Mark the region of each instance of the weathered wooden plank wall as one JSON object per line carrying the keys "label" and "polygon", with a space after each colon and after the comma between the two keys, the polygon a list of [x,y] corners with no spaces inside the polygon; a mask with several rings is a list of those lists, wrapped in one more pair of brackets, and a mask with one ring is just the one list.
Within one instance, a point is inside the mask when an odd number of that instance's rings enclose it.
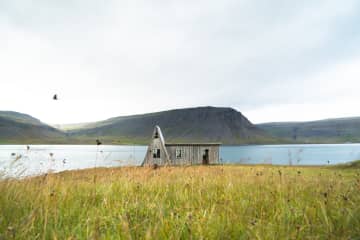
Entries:
{"label": "weathered wooden plank wall", "polygon": [[[169,156],[171,164],[176,165],[183,165],[202,164],[203,162],[203,153],[204,155],[206,149],[209,150],[209,164],[218,164],[219,162],[219,146],[217,145],[209,145],[203,144],[205,145],[190,145],[186,146],[182,145],[176,146],[177,145],[166,146]],[[177,150],[181,150],[183,152],[183,156],[180,158],[176,158],[176,152]]]}
{"label": "weathered wooden plank wall", "polygon": [[[207,149],[208,152],[208,164],[219,164],[219,148],[220,144],[214,143],[197,143],[189,144],[185,143],[181,144],[165,144],[165,140],[162,134],[159,126],[155,126],[151,142],[149,144],[147,152],[144,160],[142,165],[182,165],[203,164],[203,157]],[[181,157],[177,156],[176,151],[181,151]]]}

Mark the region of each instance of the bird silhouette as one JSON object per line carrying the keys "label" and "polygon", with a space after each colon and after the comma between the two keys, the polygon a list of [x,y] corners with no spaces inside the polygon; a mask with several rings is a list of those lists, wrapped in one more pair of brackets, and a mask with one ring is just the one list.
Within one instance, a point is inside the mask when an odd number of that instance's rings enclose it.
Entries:
{"label": "bird silhouette", "polygon": [[101,145],[103,143],[98,139],[96,139],[96,143],[97,145]]}
{"label": "bird silhouette", "polygon": [[58,100],[57,94],[56,93],[53,97],[53,100]]}

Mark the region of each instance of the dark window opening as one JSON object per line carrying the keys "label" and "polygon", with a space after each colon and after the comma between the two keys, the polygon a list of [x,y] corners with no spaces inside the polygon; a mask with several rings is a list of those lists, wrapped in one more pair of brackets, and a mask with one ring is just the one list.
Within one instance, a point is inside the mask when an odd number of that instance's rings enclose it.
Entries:
{"label": "dark window opening", "polygon": [[159,138],[158,132],[155,132],[154,138],[156,139]]}
{"label": "dark window opening", "polygon": [[160,149],[153,149],[153,158],[160,158]]}
{"label": "dark window opening", "polygon": [[183,158],[184,152],[182,149],[176,149],[176,158],[179,159]]}

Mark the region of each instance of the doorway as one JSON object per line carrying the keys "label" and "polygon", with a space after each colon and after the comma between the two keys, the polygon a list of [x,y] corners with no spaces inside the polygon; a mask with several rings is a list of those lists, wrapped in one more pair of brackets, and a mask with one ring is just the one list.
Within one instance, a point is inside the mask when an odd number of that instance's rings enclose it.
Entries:
{"label": "doorway", "polygon": [[203,158],[202,163],[204,165],[208,165],[209,163],[209,149],[205,149],[203,154]]}

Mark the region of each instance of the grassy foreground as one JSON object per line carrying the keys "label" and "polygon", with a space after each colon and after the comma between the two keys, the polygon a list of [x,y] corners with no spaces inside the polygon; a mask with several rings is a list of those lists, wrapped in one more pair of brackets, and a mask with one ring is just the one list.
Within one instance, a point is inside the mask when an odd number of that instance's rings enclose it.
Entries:
{"label": "grassy foreground", "polygon": [[22,180],[12,180],[0,181],[0,239],[360,239],[360,168],[283,167],[261,166],[194,166],[192,167],[167,167],[156,169],[135,167],[131,168],[97,169],[67,172]]}

